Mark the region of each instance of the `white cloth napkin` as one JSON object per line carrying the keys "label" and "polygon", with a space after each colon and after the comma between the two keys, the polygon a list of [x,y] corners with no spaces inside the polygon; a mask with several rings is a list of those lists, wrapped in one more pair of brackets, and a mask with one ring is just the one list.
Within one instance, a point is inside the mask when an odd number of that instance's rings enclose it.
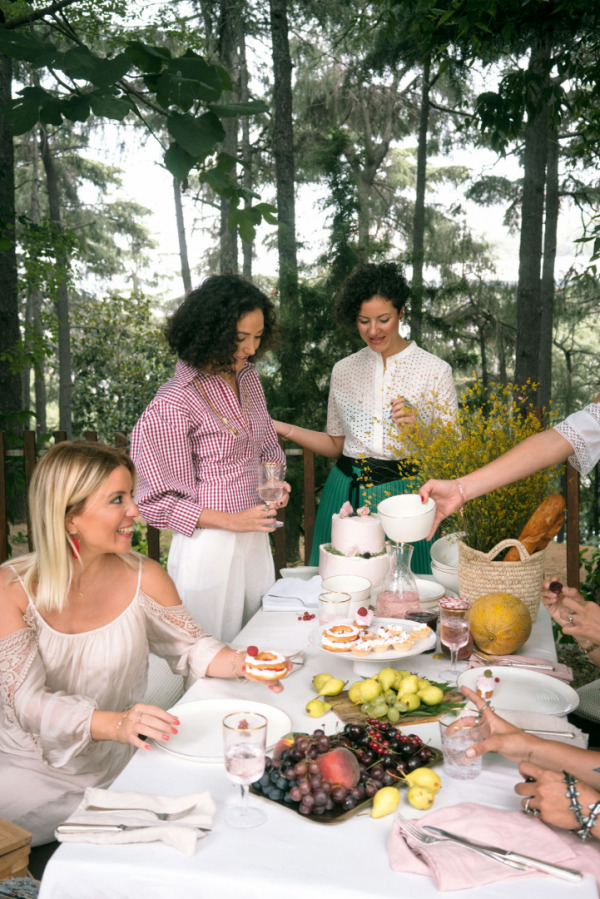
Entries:
{"label": "white cloth napkin", "polygon": [[[497,713],[510,723],[522,729],[551,732],[556,735],[543,735],[545,739],[555,740],[586,749],[588,742],[588,735],[572,724],[565,718],[539,713],[502,709]],[[575,734],[572,738],[561,734]]]}
{"label": "white cloth napkin", "polygon": [[[78,833],[55,833],[56,839],[62,842],[80,842],[102,844],[123,844],[135,842],[150,842],[161,841],[190,856],[195,854],[197,840],[208,832],[198,828],[210,829],[216,809],[214,800],[209,792],[172,797],[134,792],[123,792],[94,788],[88,788],[80,805],[64,823],[147,825],[137,829],[114,832],[89,831]],[[155,818],[151,811],[163,813],[177,813],[193,806],[193,810],[184,817],[175,821],[162,821]],[[100,806],[102,811],[90,811],[87,806]],[[156,820],[156,826],[151,825]]]}
{"label": "white cloth napkin", "polygon": [[265,611],[286,611],[307,610],[316,611],[318,607],[318,598],[322,590],[322,580],[320,575],[315,575],[308,581],[301,578],[288,577],[279,579],[263,597],[262,606]]}

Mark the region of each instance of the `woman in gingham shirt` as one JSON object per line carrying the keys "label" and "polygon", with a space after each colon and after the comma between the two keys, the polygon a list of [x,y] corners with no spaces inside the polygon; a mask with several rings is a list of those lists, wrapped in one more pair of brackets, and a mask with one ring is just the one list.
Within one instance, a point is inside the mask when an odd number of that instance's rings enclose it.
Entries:
{"label": "woman in gingham shirt", "polygon": [[261,461],[284,462],[257,372],[248,360],[268,347],[274,331],[274,308],[269,298],[253,285],[237,275],[210,276],[201,287],[191,292],[167,323],[166,339],[178,358],[174,377],[161,387],[132,432],[131,453],[139,473],[136,500],[147,523],[175,531],[169,555],[168,570],[185,605],[205,630],[226,641],[232,640],[259,607],[261,597],[276,580],[268,535],[273,530],[277,507],[287,504],[288,493],[276,504],[257,503],[258,467]]}

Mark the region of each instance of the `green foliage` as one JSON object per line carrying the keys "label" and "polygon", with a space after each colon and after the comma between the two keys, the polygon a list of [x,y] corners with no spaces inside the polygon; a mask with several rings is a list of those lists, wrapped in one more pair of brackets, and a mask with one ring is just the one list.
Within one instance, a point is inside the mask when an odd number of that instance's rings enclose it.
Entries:
{"label": "green foliage", "polygon": [[580,592],[586,600],[600,603],[600,547],[596,547],[590,555],[580,551],[580,562],[585,571],[585,578],[580,586]]}
{"label": "green foliage", "polygon": [[[147,525],[136,520],[133,525],[132,546],[132,550],[136,551],[144,555],[148,556],[148,546]],[[163,568],[167,568],[168,551],[161,549],[160,557],[159,561]]]}
{"label": "green foliage", "polygon": [[73,405],[74,431],[79,433],[87,429],[97,430],[102,439],[112,444],[116,430],[129,434],[141,413],[154,396],[159,386],[173,374],[174,362],[162,338],[159,325],[152,316],[150,299],[135,293],[128,296],[113,294],[103,299],[88,299],[79,303],[73,313],[72,363],[74,376]]}

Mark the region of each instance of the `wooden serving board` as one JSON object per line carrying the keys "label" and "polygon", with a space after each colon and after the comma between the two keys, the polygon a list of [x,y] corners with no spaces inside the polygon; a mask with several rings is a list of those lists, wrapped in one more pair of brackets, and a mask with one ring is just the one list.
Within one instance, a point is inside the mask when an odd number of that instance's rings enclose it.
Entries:
{"label": "wooden serving board", "polygon": [[[344,724],[351,723],[366,724],[366,716],[360,711],[360,706],[351,702],[346,691],[342,691],[339,695],[331,697],[324,697],[325,701],[331,703],[333,710]],[[436,715],[423,715],[418,709],[413,712],[406,713],[395,723],[395,727],[401,727],[436,721],[445,712],[441,712]],[[462,693],[456,690],[450,690],[444,694],[444,703],[462,703],[466,701]]]}

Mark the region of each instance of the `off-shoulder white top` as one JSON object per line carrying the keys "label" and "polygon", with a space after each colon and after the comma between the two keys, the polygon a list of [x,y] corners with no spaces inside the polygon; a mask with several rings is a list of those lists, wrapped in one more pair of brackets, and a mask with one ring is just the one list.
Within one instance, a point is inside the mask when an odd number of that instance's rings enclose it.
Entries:
{"label": "off-shoulder white top", "polygon": [[573,447],[574,454],[568,458],[571,463],[580,473],[585,474],[591,471],[600,460],[600,403],[591,403],[583,409],[574,413],[554,427]]}

